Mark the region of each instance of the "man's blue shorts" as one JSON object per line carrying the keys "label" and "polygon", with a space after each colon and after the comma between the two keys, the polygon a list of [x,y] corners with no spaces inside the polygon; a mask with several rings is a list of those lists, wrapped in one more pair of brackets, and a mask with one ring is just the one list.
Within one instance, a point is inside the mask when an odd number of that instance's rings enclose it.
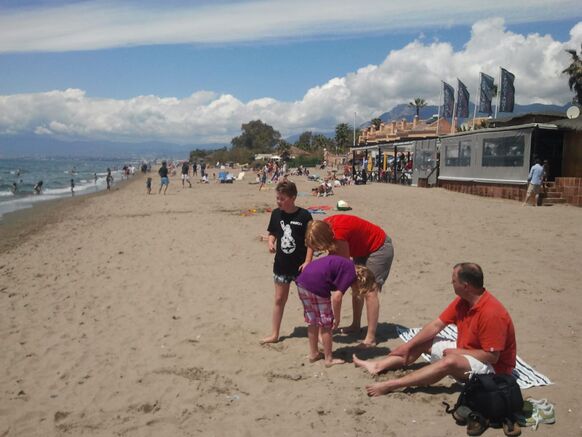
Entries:
{"label": "man's blue shorts", "polygon": [[169,185],[169,178],[167,177],[161,177],[161,185]]}

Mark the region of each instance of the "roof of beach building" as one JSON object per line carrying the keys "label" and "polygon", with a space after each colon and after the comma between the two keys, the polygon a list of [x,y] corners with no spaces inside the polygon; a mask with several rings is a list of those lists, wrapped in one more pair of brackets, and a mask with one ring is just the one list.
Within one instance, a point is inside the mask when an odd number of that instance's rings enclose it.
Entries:
{"label": "roof of beach building", "polygon": [[383,122],[377,130],[373,125],[363,129],[357,144],[377,144],[386,143],[410,139],[418,139],[433,138],[437,136],[437,132],[441,132],[450,131],[451,125],[447,120],[442,118],[438,119],[420,120],[416,116],[413,121],[409,122],[404,119],[397,121]]}
{"label": "roof of beach building", "polygon": [[532,112],[530,113],[517,114],[501,118],[493,119],[489,121],[489,127],[499,127],[537,123],[552,123],[555,121],[567,118],[565,112]]}

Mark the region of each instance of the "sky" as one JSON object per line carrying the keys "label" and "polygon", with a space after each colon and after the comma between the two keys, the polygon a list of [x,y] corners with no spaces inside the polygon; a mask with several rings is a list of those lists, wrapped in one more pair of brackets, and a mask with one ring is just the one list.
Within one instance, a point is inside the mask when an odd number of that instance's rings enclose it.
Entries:
{"label": "sky", "polygon": [[384,0],[351,1],[339,0],[258,0],[147,1],[0,0],[0,135],[22,134],[57,139],[127,141],[164,141],[182,144],[228,144],[231,138],[240,134],[241,124],[258,118],[279,130],[284,137],[308,130],[331,131],[341,122],[358,125],[418,96],[438,105],[442,80],[456,87],[457,77],[467,85],[474,101],[480,71],[496,77],[501,66],[515,74],[516,102],[520,104],[538,103],[565,104],[574,96],[567,86],[567,77],[561,73],[571,60],[565,49],[580,49],[582,42],[582,10],[578,0],[502,0],[454,2],[450,0],[403,2]]}

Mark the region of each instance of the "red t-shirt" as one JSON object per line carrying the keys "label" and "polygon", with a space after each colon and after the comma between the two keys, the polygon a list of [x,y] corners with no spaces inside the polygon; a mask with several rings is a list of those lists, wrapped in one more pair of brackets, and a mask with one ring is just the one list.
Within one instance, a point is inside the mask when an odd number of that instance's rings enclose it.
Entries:
{"label": "red t-shirt", "polygon": [[511,374],[516,365],[516,343],[514,326],[510,316],[501,303],[491,294],[486,289],[477,302],[473,307],[469,307],[468,302],[458,297],[447,307],[439,317],[444,324],[456,324],[458,330],[457,347],[463,349],[483,350],[487,352],[500,352],[499,360],[493,366],[496,373]]}
{"label": "red t-shirt", "polygon": [[344,214],[339,214],[323,219],[332,226],[335,240],[343,240],[348,243],[351,257],[365,257],[376,251],[384,244],[386,238],[386,234],[379,226],[355,216]]}

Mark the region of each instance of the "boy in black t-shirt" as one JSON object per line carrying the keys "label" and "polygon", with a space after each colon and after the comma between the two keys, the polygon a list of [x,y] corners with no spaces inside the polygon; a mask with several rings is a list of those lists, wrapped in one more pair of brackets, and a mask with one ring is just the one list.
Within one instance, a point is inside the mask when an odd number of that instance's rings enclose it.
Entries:
{"label": "boy in black t-shirt", "polygon": [[268,227],[268,244],[270,253],[275,253],[275,257],[273,270],[275,286],[275,299],[272,317],[272,334],[262,339],[261,344],[278,342],[281,323],[285,306],[288,296],[291,282],[295,280],[304,265],[310,262],[313,256],[313,251],[305,246],[305,235],[308,222],[312,220],[311,214],[306,210],[295,205],[297,190],[295,183],[288,181],[277,183],[276,192],[277,209],[273,209]]}

